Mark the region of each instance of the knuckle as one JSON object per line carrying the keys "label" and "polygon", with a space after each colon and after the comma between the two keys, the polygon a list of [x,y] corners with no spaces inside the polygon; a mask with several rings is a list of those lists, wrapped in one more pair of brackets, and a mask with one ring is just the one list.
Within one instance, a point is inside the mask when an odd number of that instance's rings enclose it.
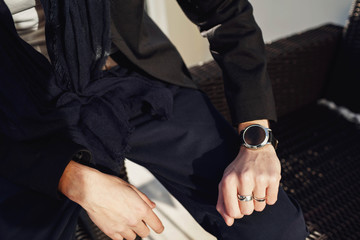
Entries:
{"label": "knuckle", "polygon": [[119,234],[116,232],[123,232],[127,230],[127,226],[126,228],[125,225],[120,225],[115,228],[114,226],[114,229],[111,230],[112,234]]}
{"label": "knuckle", "polygon": [[255,182],[258,184],[263,185],[267,183],[267,177],[264,175],[258,175],[257,177],[256,175]]}
{"label": "knuckle", "polygon": [[278,183],[280,181],[280,177],[277,175],[273,175],[269,177],[269,182],[273,184],[276,183]]}
{"label": "knuckle", "polygon": [[141,204],[143,205],[138,206],[136,210],[138,216],[141,218],[147,215],[148,213],[149,215],[149,206],[148,208],[145,204]]}
{"label": "knuckle", "polygon": [[230,182],[233,182],[233,178],[234,178],[232,174],[228,174],[228,175],[223,176],[223,178],[221,182],[223,188],[225,185],[232,183]]}
{"label": "knuckle", "polygon": [[145,216],[146,216],[152,212],[152,210],[148,205],[144,205],[143,209],[141,211],[144,217]]}
{"label": "knuckle", "polygon": [[232,185],[232,184],[236,182],[237,178],[236,175],[232,174],[228,174],[230,175],[223,176],[223,177],[220,183],[219,184],[219,190],[222,190],[227,188]]}
{"label": "knuckle", "polygon": [[[113,235],[114,234],[118,234],[124,230],[127,229],[126,222],[121,223],[117,222],[114,222],[106,224],[105,228],[104,230]],[[125,221],[128,219],[124,219]]]}
{"label": "knuckle", "polygon": [[248,184],[248,183],[252,182],[252,174],[248,172],[245,172],[241,174],[239,179],[240,183],[244,184]]}
{"label": "knuckle", "polygon": [[139,221],[137,219],[133,218],[132,218],[128,220],[128,225],[130,228],[134,228],[138,225]]}
{"label": "knuckle", "polygon": [[227,183],[226,182],[224,179],[218,184],[218,187],[219,191],[220,191],[225,188]]}

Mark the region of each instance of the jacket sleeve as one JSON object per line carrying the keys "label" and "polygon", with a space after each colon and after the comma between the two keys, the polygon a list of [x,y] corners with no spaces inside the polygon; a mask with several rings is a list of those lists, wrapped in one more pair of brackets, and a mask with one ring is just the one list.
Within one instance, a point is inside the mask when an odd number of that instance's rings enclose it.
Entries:
{"label": "jacket sleeve", "polygon": [[276,114],[271,82],[268,76],[266,66],[265,45],[263,40],[261,31],[255,21],[251,4],[246,0],[178,0],[178,2],[189,19],[198,26],[203,36],[207,38],[210,44],[210,51],[215,60],[221,68],[223,73],[225,92],[234,125],[250,120],[263,119],[276,120]]}
{"label": "jacket sleeve", "polygon": [[0,176],[5,178],[15,183],[56,198],[60,197],[58,190],[58,184],[64,170],[70,160],[75,160],[75,155],[79,156],[79,153],[88,153],[84,147],[73,142],[66,123],[62,119],[61,114],[49,104],[46,108],[39,105],[27,88],[22,86],[19,75],[14,72],[10,74],[3,60],[0,60]]}
{"label": "jacket sleeve", "polygon": [[74,155],[84,151],[87,152],[83,147],[73,143],[63,130],[59,129],[59,131],[51,133],[51,135],[45,136],[39,136],[38,138],[25,140],[14,139],[1,133],[0,140],[0,175],[14,183],[31,189],[55,198],[60,198],[60,195],[58,191],[58,185],[63,172],[68,163],[72,160]]}
{"label": "jacket sleeve", "polygon": [[50,93],[52,88],[50,83],[53,76],[49,62],[39,53],[19,38],[14,27],[11,16],[3,1],[0,1],[0,116],[0,176],[5,178],[15,183],[56,198],[60,196],[57,191],[59,181],[65,168],[74,155],[80,152],[87,152],[85,148],[75,143],[70,136],[70,131],[61,113],[56,107]]}

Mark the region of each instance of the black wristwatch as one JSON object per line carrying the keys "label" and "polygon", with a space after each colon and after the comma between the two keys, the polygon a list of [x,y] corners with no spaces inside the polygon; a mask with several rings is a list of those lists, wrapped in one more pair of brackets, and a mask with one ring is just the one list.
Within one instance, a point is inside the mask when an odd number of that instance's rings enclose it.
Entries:
{"label": "black wristwatch", "polygon": [[272,132],[271,129],[270,129],[258,124],[248,125],[244,130],[243,129],[240,133],[240,138],[241,144],[247,148],[254,149],[258,149],[263,147],[267,145],[268,144],[272,144],[276,150],[278,144],[278,140],[274,137]]}

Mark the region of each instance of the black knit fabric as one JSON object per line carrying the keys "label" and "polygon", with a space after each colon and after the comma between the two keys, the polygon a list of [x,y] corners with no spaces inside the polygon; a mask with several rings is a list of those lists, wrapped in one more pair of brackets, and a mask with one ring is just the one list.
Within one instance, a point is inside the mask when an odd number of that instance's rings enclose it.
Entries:
{"label": "black knit fabric", "polygon": [[[154,117],[167,119],[172,110],[172,91],[170,87],[154,79],[146,78],[139,74],[120,67],[106,71],[101,70],[109,53],[111,41],[110,34],[110,5],[108,0],[95,1],[77,0],[41,0],[46,18],[46,34],[48,50],[52,65],[48,60],[20,38],[17,33],[9,10],[3,0],[0,0],[0,77],[0,125],[2,156],[1,164],[2,174],[12,180],[18,178],[20,174],[15,166],[38,166],[38,174],[30,173],[42,177],[45,170],[56,178],[42,178],[36,182],[38,190],[45,192],[55,192],[60,177],[71,156],[79,150],[86,149],[92,153],[92,164],[113,168],[116,173],[119,169],[118,163],[122,163],[127,146],[127,137],[132,133],[128,121],[130,117],[144,111],[150,112]],[[27,173],[19,183],[23,185],[27,178],[31,188],[34,177]],[[42,189],[42,185],[51,185],[51,189]],[[45,180],[54,184],[41,184]],[[55,163],[53,158],[57,158]]]}

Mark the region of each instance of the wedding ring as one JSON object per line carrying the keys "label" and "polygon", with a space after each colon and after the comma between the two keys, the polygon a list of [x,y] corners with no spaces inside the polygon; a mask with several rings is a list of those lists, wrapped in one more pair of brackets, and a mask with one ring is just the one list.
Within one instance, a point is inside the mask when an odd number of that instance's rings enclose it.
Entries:
{"label": "wedding ring", "polygon": [[258,202],[265,202],[266,201],[266,197],[262,198],[258,198],[254,196],[253,195],[253,199]]}
{"label": "wedding ring", "polygon": [[238,200],[241,201],[245,202],[252,201],[253,200],[253,196],[251,195],[242,195],[238,194]]}

